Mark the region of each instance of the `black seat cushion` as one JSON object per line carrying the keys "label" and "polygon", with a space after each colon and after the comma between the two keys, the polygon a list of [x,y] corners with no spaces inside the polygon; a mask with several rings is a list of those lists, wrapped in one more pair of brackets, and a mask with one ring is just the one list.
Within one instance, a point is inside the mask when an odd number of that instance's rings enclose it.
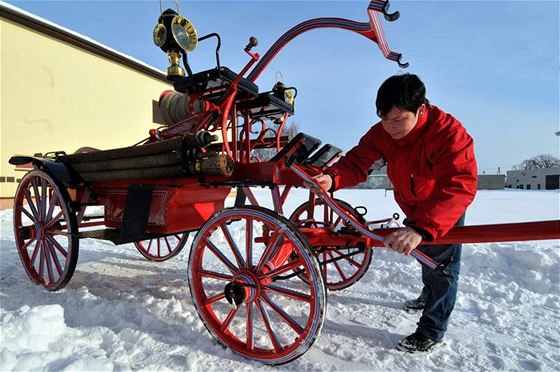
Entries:
{"label": "black seat cushion", "polygon": [[[223,66],[218,69],[215,68],[197,73],[178,80],[174,84],[175,90],[184,93],[191,93],[198,92],[210,89],[227,88],[229,85],[238,75],[228,68]],[[242,77],[238,84],[238,90],[250,96],[256,97],[258,94],[258,86],[252,82]]]}

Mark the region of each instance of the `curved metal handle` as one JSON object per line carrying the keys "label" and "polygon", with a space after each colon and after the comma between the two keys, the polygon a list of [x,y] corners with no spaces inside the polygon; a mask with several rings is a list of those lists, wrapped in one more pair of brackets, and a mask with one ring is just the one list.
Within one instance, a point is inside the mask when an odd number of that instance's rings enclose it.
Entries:
{"label": "curved metal handle", "polygon": [[219,70],[221,66],[220,65],[219,51],[221,46],[221,37],[216,33],[211,33],[198,38],[198,42],[200,42],[211,37],[216,37],[217,39],[217,44],[215,52],[217,65],[217,69]]}
{"label": "curved metal handle", "polygon": [[390,4],[388,0],[387,0],[381,10],[384,15],[384,17],[387,21],[392,22],[393,22],[399,19],[400,15],[399,11],[397,11],[393,13],[389,13],[388,11],[390,7]]}
{"label": "curved metal handle", "polygon": [[401,62],[402,56],[403,55],[399,53],[398,55],[397,62],[398,66],[401,68],[407,68],[409,65],[409,63],[403,63]]}

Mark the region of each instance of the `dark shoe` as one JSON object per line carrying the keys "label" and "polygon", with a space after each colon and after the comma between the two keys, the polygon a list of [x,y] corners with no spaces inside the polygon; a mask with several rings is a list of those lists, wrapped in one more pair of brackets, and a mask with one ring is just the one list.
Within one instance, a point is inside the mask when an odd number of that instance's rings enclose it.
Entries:
{"label": "dark shoe", "polygon": [[422,310],[425,308],[426,302],[425,297],[420,296],[416,299],[410,300],[405,301],[404,304],[403,309],[409,312],[412,311],[417,311]]}
{"label": "dark shoe", "polygon": [[404,338],[398,342],[397,346],[397,350],[406,352],[411,353],[426,352],[430,352],[434,347],[442,342],[433,340],[418,332],[415,333]]}

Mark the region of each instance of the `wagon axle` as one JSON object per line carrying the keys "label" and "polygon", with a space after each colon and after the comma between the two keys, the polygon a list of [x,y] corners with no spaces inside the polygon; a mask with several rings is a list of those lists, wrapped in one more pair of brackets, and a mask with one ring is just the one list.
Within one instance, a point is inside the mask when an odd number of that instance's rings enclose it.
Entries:
{"label": "wagon axle", "polygon": [[224,294],[227,301],[234,306],[238,306],[245,302],[250,302],[254,300],[257,295],[258,285],[251,282],[234,281],[227,284],[224,289]]}

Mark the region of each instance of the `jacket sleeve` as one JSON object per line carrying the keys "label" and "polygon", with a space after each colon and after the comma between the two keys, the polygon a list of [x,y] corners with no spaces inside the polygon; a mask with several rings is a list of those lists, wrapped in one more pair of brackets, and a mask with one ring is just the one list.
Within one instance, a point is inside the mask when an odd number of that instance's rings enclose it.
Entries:
{"label": "jacket sleeve", "polygon": [[473,140],[462,126],[457,121],[456,125],[449,126],[442,130],[432,139],[437,146],[432,147],[433,154],[428,154],[431,161],[433,173],[436,183],[435,188],[430,198],[419,203],[415,212],[413,227],[417,227],[430,235],[428,240],[436,239],[445,235],[456,223],[464,213],[475,197],[477,189],[477,167],[474,152],[474,145]]}
{"label": "jacket sleeve", "polygon": [[372,127],[360,140],[358,144],[348,152],[336,163],[332,166],[326,169],[325,172],[333,177],[333,184],[332,191],[339,189],[356,185],[367,179],[368,171],[374,162],[382,158],[382,154],[378,151],[374,142],[375,132],[375,127]]}

